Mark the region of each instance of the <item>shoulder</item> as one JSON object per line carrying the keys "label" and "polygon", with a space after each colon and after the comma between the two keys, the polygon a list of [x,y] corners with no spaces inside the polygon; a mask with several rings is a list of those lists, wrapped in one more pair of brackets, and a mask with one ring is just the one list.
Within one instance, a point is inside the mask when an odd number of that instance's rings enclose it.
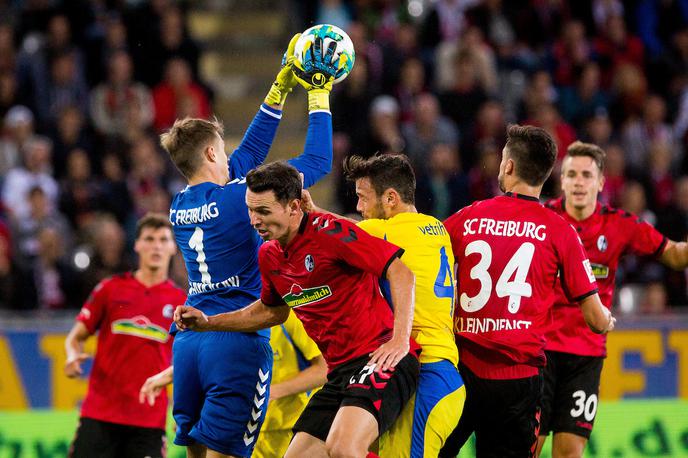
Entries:
{"label": "shoulder", "polygon": [[544,207],[557,213],[561,213],[563,210],[563,200],[562,198],[559,198],[555,199],[551,199],[547,201],[543,204]]}
{"label": "shoulder", "polygon": [[271,240],[262,244],[258,250],[258,257],[259,265],[261,266],[266,263],[271,263],[278,262],[276,260],[281,250],[279,246],[279,242],[275,240]]}
{"label": "shoulder", "polygon": [[357,226],[368,233],[372,235],[376,235],[384,233],[384,229],[386,225],[386,220],[380,219],[367,219],[357,223]]}

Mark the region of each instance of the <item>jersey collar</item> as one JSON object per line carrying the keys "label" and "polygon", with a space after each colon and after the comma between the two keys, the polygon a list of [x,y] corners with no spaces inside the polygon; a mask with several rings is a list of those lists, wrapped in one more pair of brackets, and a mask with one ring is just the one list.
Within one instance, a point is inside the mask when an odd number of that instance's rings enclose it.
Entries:
{"label": "jersey collar", "polygon": [[506,192],[504,195],[508,197],[516,198],[526,200],[532,201],[539,202],[539,199],[537,197],[521,194],[509,192]]}

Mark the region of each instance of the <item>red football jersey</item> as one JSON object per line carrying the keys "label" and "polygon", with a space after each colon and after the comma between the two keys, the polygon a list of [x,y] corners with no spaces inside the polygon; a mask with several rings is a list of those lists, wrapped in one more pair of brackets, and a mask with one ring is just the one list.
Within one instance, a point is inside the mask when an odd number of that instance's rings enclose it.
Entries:
{"label": "red football jersey", "polygon": [[[600,298],[604,305],[611,309],[617,268],[620,257],[627,252],[642,255],[661,255],[668,239],[650,225],[631,213],[598,204],[594,213],[584,221],[577,221],[566,213],[563,198],[547,202],[547,207],[558,213],[576,229],[588,256],[600,290]],[[551,327],[546,334],[546,349],[556,351],[587,356],[606,356],[606,336],[593,333],[586,324],[576,305],[568,301],[560,285],[558,285]]]}
{"label": "red football jersey", "polygon": [[544,331],[549,319],[549,311],[554,299],[554,288],[559,274],[565,283],[572,302],[577,302],[597,291],[597,286],[582,246],[572,227],[555,213],[545,208],[533,197],[509,194],[477,202],[453,215],[445,221],[458,267],[457,272],[458,289],[455,324],[458,337],[461,361],[480,377],[495,379],[509,379],[534,376],[545,363],[544,348]]}
{"label": "red football jersey", "polygon": [[94,290],[77,316],[77,320],[82,321],[91,333],[98,331],[98,345],[90,375],[88,391],[81,409],[81,416],[103,421],[133,426],[166,429],[167,395],[164,389],[153,406],[139,403],[139,390],[147,378],[169,367],[172,353],[172,338],[168,333],[175,306],[184,304],[187,295],[169,280],[149,288],[140,283],[130,272],[103,280]]}
{"label": "red football jersey", "polygon": [[259,263],[262,279],[261,301],[270,306],[289,305],[303,323],[307,333],[316,343],[328,364],[330,370],[347,361],[370,353],[392,337],[394,319],[392,309],[382,295],[378,283],[378,278],[385,277],[387,268],[393,260],[403,254],[403,249],[381,239],[371,236],[350,222],[333,216],[314,212],[304,215],[298,234],[285,248],[273,240],[262,245],[259,251]]}

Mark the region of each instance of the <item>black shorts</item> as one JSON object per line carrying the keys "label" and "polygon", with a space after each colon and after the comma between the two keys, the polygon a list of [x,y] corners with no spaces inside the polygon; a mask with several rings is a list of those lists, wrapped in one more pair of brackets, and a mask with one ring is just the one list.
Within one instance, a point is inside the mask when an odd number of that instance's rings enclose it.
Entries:
{"label": "black shorts", "polygon": [[161,429],[140,427],[111,423],[93,419],[81,417],[79,423],[74,440],[67,455],[71,458],[142,458],[146,457],[155,458],[162,458],[166,456],[166,440],[165,431]]}
{"label": "black shorts", "polygon": [[508,457],[529,458],[535,456],[537,440],[539,430],[540,400],[542,392],[543,378],[541,374],[532,377],[506,380],[483,379],[477,376],[464,365],[459,363],[459,370],[466,388],[466,399],[462,415],[457,427],[447,440],[439,456],[445,458],[454,458],[473,432],[476,434],[476,457],[481,458],[504,458]]}
{"label": "black shorts", "polygon": [[582,356],[566,353],[546,351],[547,365],[544,371],[544,390],[542,402],[541,435],[548,435],[550,431],[571,433],[588,439],[592,431],[598,404],[600,379],[603,365],[603,357]]}
{"label": "black shorts", "polygon": [[419,361],[415,355],[407,354],[397,365],[394,371],[387,371],[382,374],[375,372],[367,364],[369,356],[360,357],[338,366],[328,374],[328,382],[314,394],[293,428],[294,433],[305,432],[325,442],[339,408],[345,406],[358,406],[373,414],[377,421],[379,434],[384,433],[400,414],[403,408],[417,388],[419,373]]}

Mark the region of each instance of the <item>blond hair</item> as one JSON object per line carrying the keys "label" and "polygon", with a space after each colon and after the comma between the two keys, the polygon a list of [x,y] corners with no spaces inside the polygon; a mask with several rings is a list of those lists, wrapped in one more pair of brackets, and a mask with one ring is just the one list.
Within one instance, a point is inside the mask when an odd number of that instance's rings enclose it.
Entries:
{"label": "blond hair", "polygon": [[224,134],[224,129],[222,125],[216,118],[209,120],[194,118],[177,119],[173,126],[166,132],[160,135],[161,146],[169,153],[171,159],[180,172],[188,179],[194,175],[202,163],[202,150],[218,136],[222,138]]}

